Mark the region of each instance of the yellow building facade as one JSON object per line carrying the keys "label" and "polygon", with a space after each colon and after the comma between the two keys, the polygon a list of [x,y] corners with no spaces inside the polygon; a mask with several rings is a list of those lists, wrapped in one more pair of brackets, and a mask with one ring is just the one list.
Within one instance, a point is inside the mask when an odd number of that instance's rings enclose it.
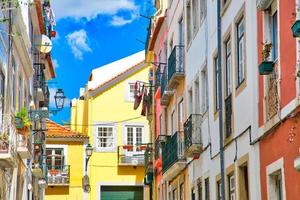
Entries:
{"label": "yellow building facade", "polygon": [[48,120],[46,124],[47,128],[46,157],[48,172],[47,174],[48,186],[45,191],[45,200],[56,200],[60,199],[69,200],[81,200],[84,198],[83,194],[82,179],[84,175],[84,144],[88,142],[88,136],[73,131],[50,120]]}
{"label": "yellow building facade", "polygon": [[93,70],[91,74],[85,91],[82,89],[80,93],[80,99],[72,99],[71,116],[71,129],[87,134],[90,143],[93,147],[94,151],[88,163],[88,168],[87,172],[89,179],[90,191],[86,192],[85,199],[99,199],[103,200],[108,199],[112,200],[116,199],[120,200],[125,199],[148,199],[148,190],[143,181],[145,172],[144,163],[144,153],[146,144],[149,142],[149,133],[148,122],[144,116],[141,116],[141,108],[133,110],[134,100],[134,91],[138,81],[139,86],[148,81],[149,70],[144,61],[145,55],[143,51]]}

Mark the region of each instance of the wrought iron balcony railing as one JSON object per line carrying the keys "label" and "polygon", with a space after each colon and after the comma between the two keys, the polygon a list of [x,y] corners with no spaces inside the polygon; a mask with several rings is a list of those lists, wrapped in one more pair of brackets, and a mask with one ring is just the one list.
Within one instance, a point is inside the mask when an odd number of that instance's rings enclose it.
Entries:
{"label": "wrought iron balcony railing", "polygon": [[201,130],[202,116],[199,114],[191,114],[184,124],[184,137],[185,151],[185,155],[188,157],[195,157],[199,156],[202,151],[202,143]]}
{"label": "wrought iron balcony railing", "polygon": [[164,174],[173,164],[174,164],[179,161],[185,161],[184,151],[184,147],[183,132],[179,131],[177,131],[170,137],[168,137],[166,144],[163,146],[162,151],[162,170]]}
{"label": "wrought iron balcony railing", "polygon": [[118,147],[118,165],[121,166],[144,166],[145,162],[144,159],[144,155],[146,148],[146,146],[144,145],[124,145]]}
{"label": "wrought iron balcony railing", "polygon": [[155,93],[161,85],[161,80],[162,74],[161,70],[162,68],[160,63],[155,72]]}
{"label": "wrought iron balcony railing", "polygon": [[225,132],[226,130],[225,134],[226,138],[229,137],[232,133],[232,95],[228,95],[230,96],[226,97],[225,102]]}
{"label": "wrought iron balcony railing", "polygon": [[160,155],[160,142],[158,137],[155,142],[155,159],[158,159]]}
{"label": "wrought iron balcony railing", "polygon": [[182,45],[176,45],[173,49],[168,59],[168,86],[170,89],[174,89],[176,86],[179,80],[183,79],[184,75],[184,56],[185,58],[184,50],[184,46]]}
{"label": "wrought iron balcony railing", "polygon": [[153,171],[153,146],[150,142],[148,145],[147,143],[146,149],[144,155],[145,159],[144,157],[145,161],[144,159],[145,163],[145,170],[146,172],[151,171]]}
{"label": "wrought iron balcony railing", "polygon": [[161,75],[161,105],[168,105],[172,94],[172,91],[169,90],[168,83],[168,73],[167,66],[164,66],[163,73]]}
{"label": "wrought iron balcony railing", "polygon": [[54,165],[50,166],[47,166],[47,169],[48,185],[62,186],[66,186],[70,184],[70,165]]}

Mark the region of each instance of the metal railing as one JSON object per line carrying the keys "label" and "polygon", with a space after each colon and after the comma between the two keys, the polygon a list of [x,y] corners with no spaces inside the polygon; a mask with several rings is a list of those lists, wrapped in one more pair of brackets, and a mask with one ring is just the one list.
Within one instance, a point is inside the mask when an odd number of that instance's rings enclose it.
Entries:
{"label": "metal railing", "polygon": [[1,120],[0,131],[1,131],[0,136],[0,153],[7,153],[11,152],[13,155],[16,151],[17,143],[17,136],[16,129],[15,125],[14,120],[11,114],[2,114],[0,117],[1,117],[0,122]]}
{"label": "metal railing", "polygon": [[232,131],[232,95],[228,95],[230,96],[226,97],[225,102],[225,132],[226,130],[225,135],[227,137],[229,137],[231,135]]}
{"label": "metal railing", "polygon": [[51,185],[69,185],[70,181],[70,165],[49,165],[51,166],[47,166],[47,172],[48,184]]}
{"label": "metal railing", "polygon": [[161,69],[161,65],[160,63],[155,72],[155,93],[161,85],[161,78],[162,74]]}
{"label": "metal railing", "polygon": [[166,144],[163,146],[162,151],[162,169],[163,173],[167,171],[172,165],[180,160],[185,160],[184,153],[184,143],[183,132],[179,131],[177,131],[170,137],[168,137]]}
{"label": "metal railing", "polygon": [[164,66],[163,73],[161,75],[161,96],[163,96],[167,88],[167,82],[168,84],[167,76],[168,78],[167,74],[168,76],[167,72],[167,68],[168,67]]}
{"label": "metal railing", "polygon": [[160,155],[160,145],[159,138],[156,138],[155,143],[155,159],[158,159]]}
{"label": "metal railing", "polygon": [[184,137],[185,151],[186,153],[189,152],[188,154],[195,155],[200,153],[200,149],[202,145],[201,128],[202,119],[202,115],[200,114],[191,114],[184,124]]}
{"label": "metal railing", "polygon": [[179,73],[184,73],[184,46],[182,45],[175,45],[168,59],[168,80],[169,82],[172,78],[174,74]]}
{"label": "metal railing", "polygon": [[145,168],[146,172],[149,171],[151,171],[153,168],[153,147],[152,143],[149,143],[149,145],[148,143],[144,154]]}
{"label": "metal railing", "polygon": [[144,159],[144,155],[146,148],[146,146],[144,145],[125,145],[121,146],[118,146],[118,164],[121,165],[125,166],[127,165],[131,165],[138,166],[136,165],[143,166],[145,163]]}

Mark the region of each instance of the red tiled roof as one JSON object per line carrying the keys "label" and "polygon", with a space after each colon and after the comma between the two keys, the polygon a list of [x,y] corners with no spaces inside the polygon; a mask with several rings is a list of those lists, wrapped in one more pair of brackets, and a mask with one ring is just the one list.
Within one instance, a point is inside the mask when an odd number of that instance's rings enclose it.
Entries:
{"label": "red tiled roof", "polygon": [[124,71],[113,77],[109,80],[100,85],[93,89],[89,89],[89,91],[94,91],[103,86],[107,84],[121,76],[129,71],[142,64],[146,61],[144,60],[141,62],[140,62]]}
{"label": "red tiled roof", "polygon": [[73,138],[82,139],[86,139],[89,137],[78,132],[76,132],[68,128],[58,124],[49,119],[47,119],[46,124],[46,129],[47,129],[46,133],[46,137],[49,138]]}

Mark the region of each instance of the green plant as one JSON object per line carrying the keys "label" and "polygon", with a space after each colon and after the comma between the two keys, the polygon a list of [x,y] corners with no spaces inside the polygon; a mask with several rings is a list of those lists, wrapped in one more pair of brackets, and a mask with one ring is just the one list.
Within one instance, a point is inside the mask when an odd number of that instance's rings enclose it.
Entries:
{"label": "green plant", "polygon": [[[16,114],[16,123],[17,121],[22,123],[23,127],[28,128],[30,128],[31,122],[29,117],[28,112],[26,108],[22,108],[22,110]],[[16,128],[20,128],[22,127],[18,127]]]}

